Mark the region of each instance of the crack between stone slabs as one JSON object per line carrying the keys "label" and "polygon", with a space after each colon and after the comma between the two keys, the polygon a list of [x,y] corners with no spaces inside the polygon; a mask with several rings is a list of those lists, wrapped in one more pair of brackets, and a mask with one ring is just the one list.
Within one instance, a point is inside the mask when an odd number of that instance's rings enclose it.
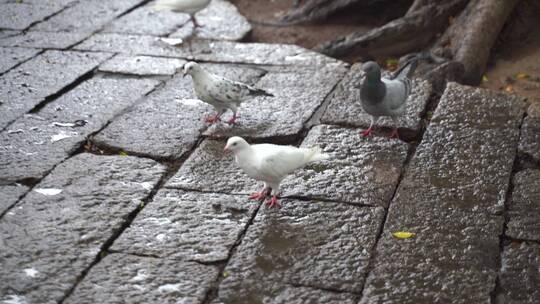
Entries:
{"label": "crack between stone slabs", "polygon": [[[285,284],[296,288],[303,288],[301,287],[319,290],[335,294],[349,294],[354,296],[357,297],[361,296],[361,294],[345,290],[338,289],[318,286],[314,286],[307,284],[302,284],[291,282],[285,282]],[[275,282],[280,283],[279,281],[272,280]],[[357,299],[355,300],[359,300],[361,299]]]}
{"label": "crack between stone slabs", "polygon": [[12,70],[29,61],[44,53],[47,49],[34,48],[15,46],[1,46],[1,48],[21,48],[32,49],[36,49],[40,50],[39,52],[27,59],[23,61],[18,63],[9,69],[1,73],[0,72],[0,76],[2,76]]}
{"label": "crack between stone slabs", "polygon": [[58,11],[40,20],[38,20],[32,23],[27,27],[23,30],[21,32],[22,34],[26,34],[26,32],[31,31],[32,27],[43,22],[45,22],[51,18],[61,13],[67,9],[73,6],[77,2],[71,2],[73,3],[69,3]]}
{"label": "crack between stone slabs", "polygon": [[503,236],[503,237],[505,244],[512,242],[517,242],[534,243],[540,245],[540,240],[530,239],[518,238],[510,237],[506,235]]}
{"label": "crack between stone slabs", "polygon": [[[392,202],[396,195],[403,178],[406,173],[411,160],[415,156],[417,147],[421,144],[425,132],[430,123],[430,120],[426,120],[426,124],[424,128],[421,129],[418,135],[418,141],[413,141],[409,143],[409,149],[397,182],[391,198],[388,205],[384,210],[383,219],[377,233],[375,242],[370,251],[371,255],[369,261],[364,277],[364,283],[360,292],[360,301],[362,299],[369,275],[374,267],[374,262],[376,258],[378,244],[384,232],[384,229]],[[431,108],[434,112],[440,101],[441,95],[433,92],[426,107],[424,115],[427,115],[428,109]],[[444,90],[446,90],[446,85]]]}
{"label": "crack between stone slabs", "polygon": [[146,197],[142,199],[139,207],[131,211],[120,227],[116,229],[108,239],[103,243],[99,252],[96,256],[93,262],[90,263],[78,276],[75,283],[63,296],[58,303],[61,304],[72,294],[81,281],[82,282],[90,270],[96,265],[105,257],[107,256],[109,249],[117,238],[128,228],[138,215],[146,206],[152,202],[156,194],[163,186],[167,182],[170,171],[175,170],[175,168],[167,167],[167,169],[158,182]]}
{"label": "crack between stone slabs", "polygon": [[[49,95],[41,99],[42,100],[26,113],[17,117],[8,123],[4,128],[0,129],[0,132],[7,130],[16,120],[22,117],[26,114],[34,114],[39,111],[48,104],[55,101],[58,98],[75,88],[83,82],[92,78],[97,70],[97,66],[95,68],[83,74],[67,85],[65,86],[57,92]],[[109,56],[106,60],[110,59],[112,57],[112,53],[110,58]]]}
{"label": "crack between stone slabs", "polygon": [[506,193],[504,202],[504,206],[502,216],[504,220],[503,225],[501,232],[499,236],[499,254],[497,260],[497,270],[496,272],[497,274],[493,288],[490,292],[490,303],[496,304],[496,296],[500,293],[501,287],[500,278],[500,274],[502,267],[502,255],[504,251],[504,247],[509,244],[509,239],[506,235],[509,219],[508,208],[514,192],[515,186],[513,181],[516,174],[521,170],[520,166],[519,147],[519,139],[521,138],[522,126],[524,122],[526,115],[526,110],[521,119],[518,130],[518,140],[515,149],[514,159],[511,173],[509,177],[508,186]]}
{"label": "crack between stone slabs", "polygon": [[218,269],[218,274],[216,278],[212,283],[208,291],[203,299],[202,304],[209,304],[218,297],[219,287],[221,283],[225,278],[223,274],[226,267],[233,255],[236,251],[239,246],[242,242],[250,226],[252,226],[255,219],[263,203],[259,202],[252,216],[246,224],[244,228],[240,233],[236,241],[230,249],[226,259],[219,265],[217,265]]}

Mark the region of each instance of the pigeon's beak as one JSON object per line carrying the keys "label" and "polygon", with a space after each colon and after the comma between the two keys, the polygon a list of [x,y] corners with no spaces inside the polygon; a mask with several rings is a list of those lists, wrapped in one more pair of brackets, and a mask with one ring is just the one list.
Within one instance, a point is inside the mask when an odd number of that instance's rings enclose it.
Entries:
{"label": "pigeon's beak", "polygon": [[184,69],[183,71],[182,69],[182,77],[185,78],[187,74]]}
{"label": "pigeon's beak", "polygon": [[229,151],[228,146],[225,146],[223,149],[223,153],[225,154],[229,152],[230,152],[230,149]]}

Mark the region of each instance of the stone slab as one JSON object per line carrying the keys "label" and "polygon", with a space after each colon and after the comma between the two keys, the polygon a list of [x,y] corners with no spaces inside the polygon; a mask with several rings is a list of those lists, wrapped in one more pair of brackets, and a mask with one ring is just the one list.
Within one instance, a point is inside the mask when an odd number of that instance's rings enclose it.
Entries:
{"label": "stone slab", "polygon": [[15,66],[33,57],[40,52],[40,50],[34,49],[23,48],[13,47],[0,47],[0,74],[6,72]]}
{"label": "stone slab", "polygon": [[506,235],[512,238],[526,240],[531,240],[540,241],[540,170],[529,169],[516,173],[513,183],[514,187],[511,199],[508,204],[507,209],[507,215],[508,219]]}
{"label": "stone slab", "polygon": [[281,201],[282,209],[261,209],[225,269],[226,277],[220,285],[218,299],[226,303],[236,303],[237,299],[251,298],[252,303],[261,303],[253,297],[258,299],[276,297],[285,285],[301,286],[341,292],[357,293],[361,292],[377,233],[383,221],[384,208],[358,207],[345,204],[310,201],[285,200]]}
{"label": "stone slab", "polygon": [[29,190],[28,187],[20,185],[6,185],[4,186],[0,186],[0,214],[2,214],[10,208],[14,204],[19,200],[19,198]]}
{"label": "stone slab", "polygon": [[177,69],[181,69],[186,62],[185,60],[170,58],[166,58],[147,56],[132,56],[119,54],[105,62],[98,69],[103,72],[127,74],[142,76],[148,76],[171,75],[175,74]]}
{"label": "stone slab", "polygon": [[233,246],[238,240],[253,216],[258,204],[251,202],[245,197],[211,193],[188,192],[167,189],[160,191],[129,227],[115,242],[111,249],[117,252],[171,259],[196,261],[205,263],[221,261],[226,261]]}
{"label": "stone slab", "polygon": [[[252,28],[250,24],[245,17],[241,15],[233,4],[227,1],[219,0],[213,0],[208,7],[196,14],[196,21],[203,26],[197,30],[193,38],[200,39],[223,40],[238,41],[243,39],[248,35]],[[187,22],[178,30],[169,37],[186,38],[193,34],[194,26],[192,22]]]}
{"label": "stone slab", "polygon": [[151,2],[150,4],[140,7],[117,19],[105,27],[103,32],[112,33],[119,33],[140,35],[161,36],[167,36],[189,21],[189,15],[177,13],[167,10],[157,11],[152,7],[156,4]]}
{"label": "stone slab", "polygon": [[202,303],[212,284],[216,279],[219,273],[217,266],[207,266],[192,262],[182,262],[171,260],[146,257],[139,257],[121,254],[110,254],[92,268],[86,277],[79,284],[72,294],[64,303],[90,304],[97,303],[168,303],[172,304],[181,303]]}
{"label": "stone slab", "polygon": [[[0,256],[2,263],[0,270],[0,299],[13,295],[23,297],[27,303],[45,303],[58,302],[74,285],[82,273],[97,257],[105,243],[121,228],[129,214],[140,208],[142,202],[156,185],[166,170],[164,166],[150,160],[124,156],[99,156],[88,154],[80,154],[59,165],[22,200],[0,220],[0,240],[2,249]],[[62,192],[55,195],[45,195],[37,191],[39,189],[58,189]]]}
{"label": "stone slab", "polygon": [[[24,63],[0,77],[0,109],[2,112],[0,119],[0,129],[4,128],[11,122],[33,108],[45,99],[45,98],[58,92],[62,89],[71,84],[79,78],[93,69],[111,55],[102,53],[87,53],[64,51],[47,51]],[[55,75],[55,77],[50,77],[50,75]]]}
{"label": "stone slab", "polygon": [[0,40],[0,45],[5,46],[14,46],[36,48],[59,49],[66,49],[76,44],[86,38],[87,35],[83,33],[57,32],[48,32],[28,31],[17,35],[1,39]]}
{"label": "stone slab", "polygon": [[31,30],[49,32],[79,32],[89,34],[98,30],[118,16],[122,14],[142,2],[144,0],[118,0],[112,1],[90,0],[80,1],[47,20],[32,27]]}
{"label": "stone slab", "polygon": [[527,115],[524,120],[522,125],[521,132],[521,136],[520,140],[519,149],[520,154],[524,155],[528,158],[532,160],[536,163],[540,164],[540,103],[537,102],[530,105],[527,111]]}
{"label": "stone slab", "polygon": [[157,37],[145,35],[125,35],[113,33],[97,33],[73,48],[80,50],[89,51],[101,51],[135,55],[143,55],[182,58],[198,61],[203,61],[265,65],[284,65],[309,66],[315,69],[328,64],[343,64],[343,62],[294,45],[253,43],[241,43],[226,41],[194,40],[191,46],[191,52],[187,44],[179,47],[172,46],[162,41]]}
{"label": "stone slab", "polygon": [[22,33],[20,32],[22,31],[17,31],[9,30],[0,29],[0,39],[8,38],[8,37]]}
{"label": "stone slab", "polygon": [[312,147],[317,146],[330,156],[329,160],[309,164],[303,169],[297,171],[283,181],[281,188],[284,197],[300,197],[345,202],[364,205],[387,207],[393,195],[407,155],[408,145],[400,141],[386,138],[363,138],[354,130],[326,125],[321,125],[313,127],[300,147]]}
{"label": "stone slab", "polygon": [[500,286],[499,291],[496,297],[495,303],[500,304],[531,304],[540,302],[540,289],[537,287],[540,286],[540,245],[536,243],[526,243],[528,242],[519,243],[515,242],[504,248],[502,255],[502,268],[499,276]]}
{"label": "stone slab", "polygon": [[[351,67],[350,72],[340,84],[321,119],[322,123],[343,125],[366,128],[369,127],[372,117],[363,110],[360,99],[359,86],[360,81],[359,77],[361,69],[361,64],[356,64]],[[414,79],[412,92],[407,101],[407,108],[404,116],[400,117],[398,126],[404,135],[411,137],[417,136],[423,127],[422,116],[424,113],[432,91],[431,86],[427,80]],[[395,127],[390,117],[381,117],[375,127],[392,128]]]}
{"label": "stone slab", "polygon": [[263,184],[256,181],[248,177],[236,164],[232,155],[223,153],[223,149],[225,145],[225,141],[212,140],[206,139],[199,145],[185,162],[177,173],[166,183],[165,187],[170,188],[208,192],[213,192],[233,194],[249,194],[261,190]]}
{"label": "stone slab", "polygon": [[[97,143],[141,155],[146,155],[157,158],[179,159],[192,149],[208,125],[204,122],[204,118],[214,112],[212,107],[196,99],[192,86],[192,80],[179,74],[167,83],[165,87],[151,94],[145,102],[138,105],[117,119],[95,137]],[[253,84],[265,71],[261,69],[225,65],[205,64],[204,67],[210,71],[228,78]]]}
{"label": "stone slab", "polygon": [[62,5],[56,5],[53,3],[42,3],[40,4],[12,3],[8,3],[0,4],[0,28],[18,30],[25,30],[33,24],[42,20],[56,13],[62,9]]}
{"label": "stone slab", "polygon": [[2,181],[16,181],[29,178],[34,179],[39,179],[57,164],[66,158],[84,143],[87,136],[101,129],[117,114],[154,88],[159,82],[154,80],[136,79],[118,79],[94,78],[83,83],[53,102],[48,104],[35,115],[28,115],[19,119],[6,130],[0,133],[0,176]]}
{"label": "stone slab", "polygon": [[[490,293],[495,287],[499,255],[499,237],[503,229],[503,210],[517,148],[517,141],[524,103],[516,96],[449,83],[422,140],[409,164],[388,211],[387,221],[377,248],[373,268],[368,277],[361,303],[416,303],[420,302],[441,303],[483,303],[491,301]],[[407,231],[417,234],[414,238],[402,240],[393,237],[392,232]]]}
{"label": "stone slab", "polygon": [[211,302],[211,304],[225,304],[229,303],[242,304],[263,303],[280,304],[300,304],[323,303],[350,304],[357,303],[357,296],[349,293],[328,291],[306,287],[294,286],[270,282],[265,282],[263,289],[264,293],[258,290],[249,291],[251,292],[246,294],[231,295],[231,299],[227,298],[225,302],[218,299]]}
{"label": "stone slab", "polygon": [[287,138],[296,137],[303,129],[307,122],[321,105],[341,78],[345,75],[346,69],[344,65],[331,65],[321,66],[317,69],[292,67],[273,70],[266,75],[255,85],[272,93],[275,97],[260,97],[244,102],[238,110],[240,117],[235,125],[221,124],[215,124],[206,131],[205,135],[215,138],[227,139],[232,134],[252,139],[269,138]]}

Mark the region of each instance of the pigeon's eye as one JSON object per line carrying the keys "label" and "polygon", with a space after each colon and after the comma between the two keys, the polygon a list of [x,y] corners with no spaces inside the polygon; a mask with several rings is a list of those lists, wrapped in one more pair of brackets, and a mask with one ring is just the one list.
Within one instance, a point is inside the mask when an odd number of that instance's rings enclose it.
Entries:
{"label": "pigeon's eye", "polygon": [[233,146],[236,146],[237,144],[238,143],[233,143]]}

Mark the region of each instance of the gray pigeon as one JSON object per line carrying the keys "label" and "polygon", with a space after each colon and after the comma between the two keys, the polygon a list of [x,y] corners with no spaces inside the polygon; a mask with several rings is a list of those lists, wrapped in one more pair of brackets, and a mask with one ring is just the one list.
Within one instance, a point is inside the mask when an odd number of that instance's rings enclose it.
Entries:
{"label": "gray pigeon", "polygon": [[365,78],[361,84],[360,93],[362,107],[367,113],[371,115],[371,123],[368,129],[360,133],[366,137],[371,135],[373,131],[373,126],[381,116],[391,116],[395,126],[391,134],[392,138],[399,138],[397,127],[397,118],[405,113],[406,105],[406,101],[411,91],[412,85],[411,81],[409,77],[415,69],[418,62],[418,58],[413,58],[408,61],[390,78],[381,78],[381,69],[377,63],[370,61],[362,65],[362,69],[365,74]]}
{"label": "gray pigeon", "polygon": [[228,109],[232,110],[233,114],[232,118],[227,123],[234,124],[237,118],[237,114],[238,108],[242,102],[257,96],[275,96],[265,91],[240,82],[235,81],[216,75],[204,70],[200,65],[195,62],[189,62],[184,65],[184,76],[188,74],[192,76],[194,90],[199,99],[211,105],[217,110],[217,115],[206,118],[206,122],[214,123],[220,120],[220,116]]}

